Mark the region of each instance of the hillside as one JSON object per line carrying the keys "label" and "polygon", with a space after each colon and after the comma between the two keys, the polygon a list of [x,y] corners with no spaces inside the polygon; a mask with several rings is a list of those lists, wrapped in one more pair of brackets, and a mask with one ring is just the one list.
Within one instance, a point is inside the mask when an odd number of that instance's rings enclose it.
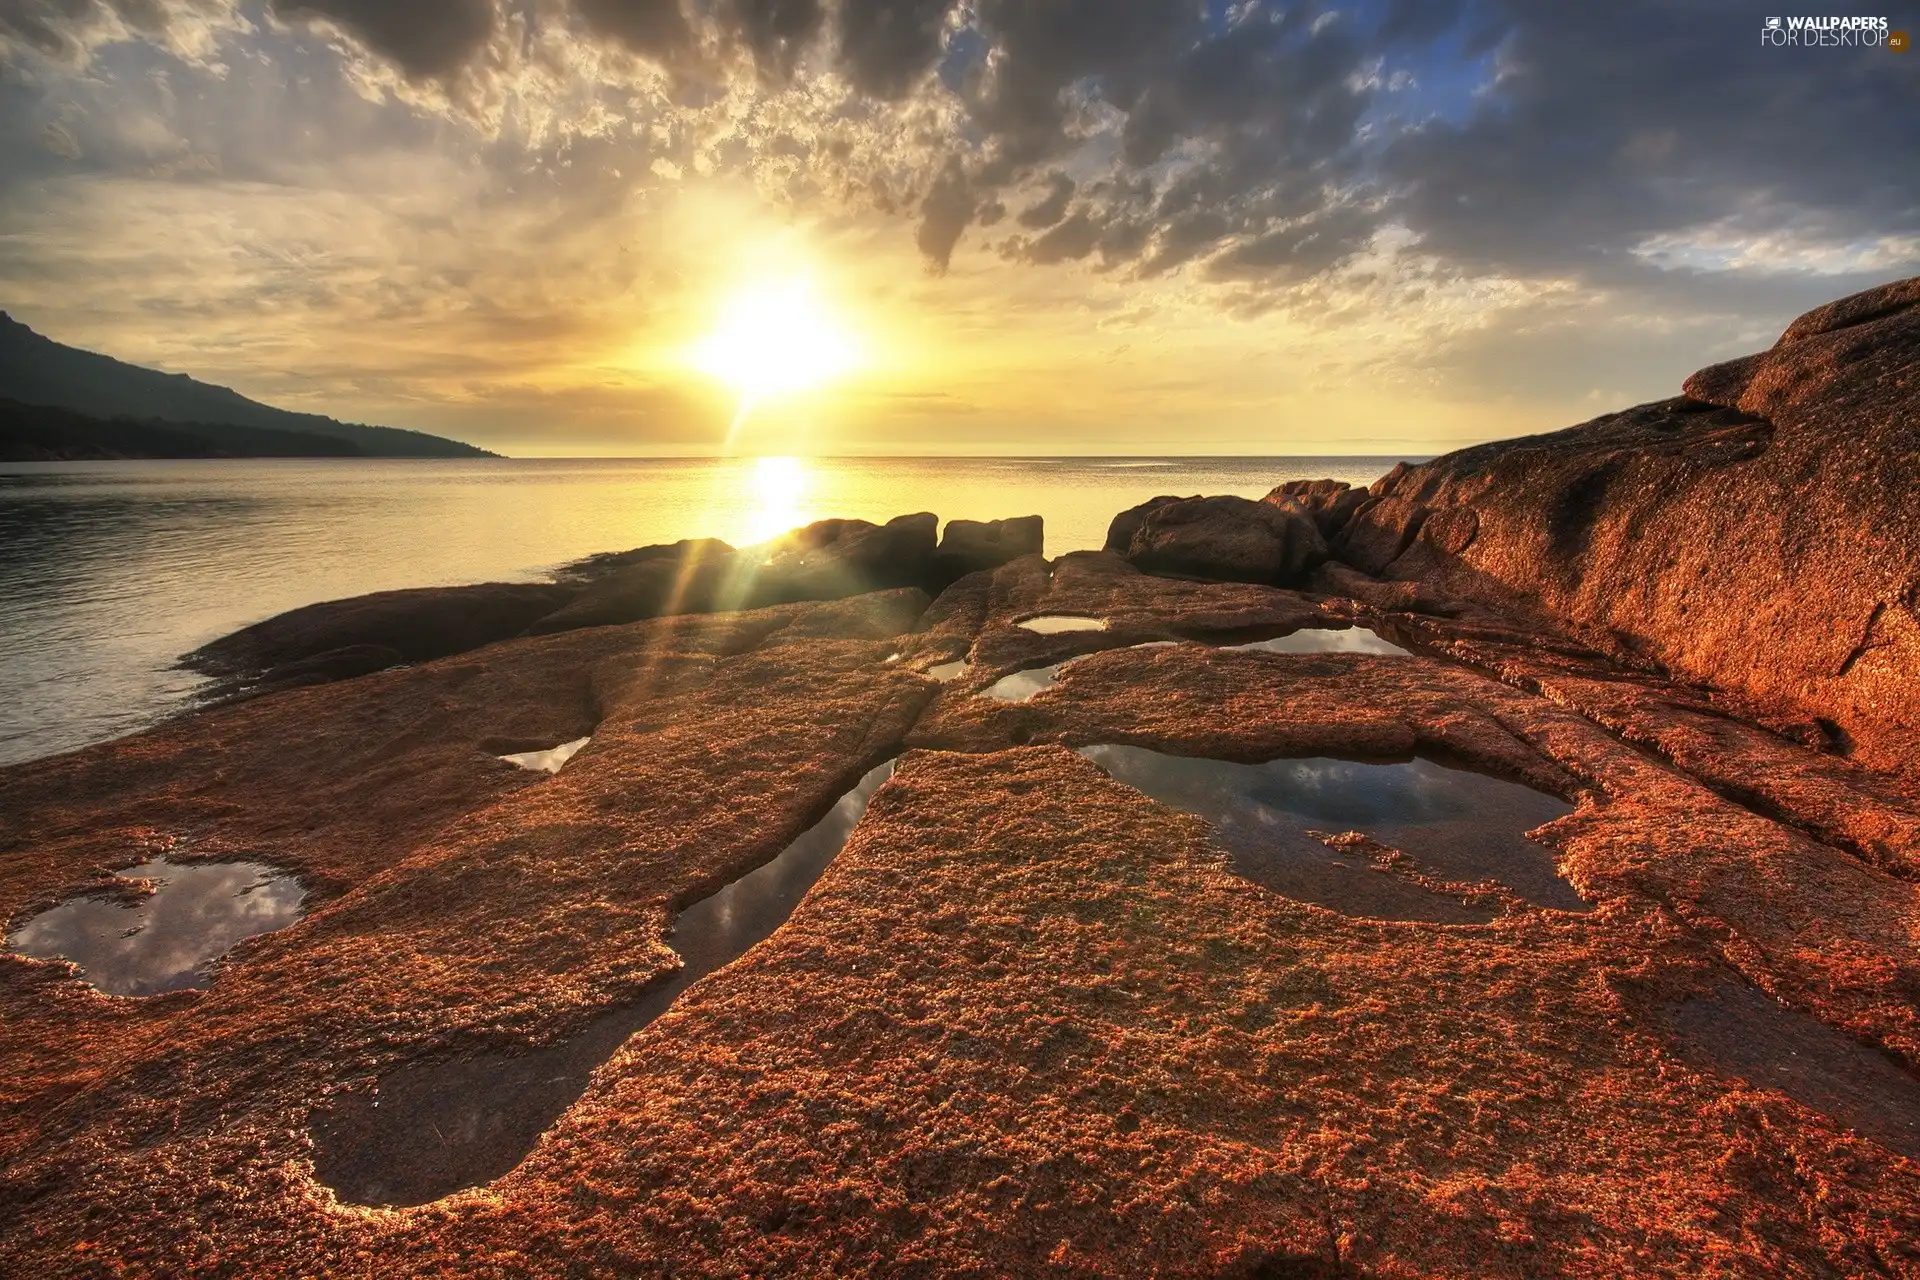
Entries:
{"label": "hillside", "polygon": [[210,423],[175,423],[96,418],[69,410],[0,399],[0,461],[57,461],[135,459],[285,458],[369,457],[352,440],[316,433]]}
{"label": "hillside", "polygon": [[[27,405],[64,409],[123,429],[130,424],[190,424],[204,443],[209,427],[251,428],[263,434],[251,437],[230,432],[220,435],[211,452],[83,453],[62,456],[271,456],[482,457],[495,455],[474,446],[412,430],[344,423],[319,415],[290,412],[251,400],[230,389],[205,383],[183,374],[167,374],[55,342],[0,311],[0,397]],[[350,444],[347,450],[325,450],[312,443],[317,436]],[[269,439],[266,433],[297,433],[302,441],[295,444]],[[183,447],[160,435],[149,436],[155,448]],[[116,438],[134,441],[122,431]]]}

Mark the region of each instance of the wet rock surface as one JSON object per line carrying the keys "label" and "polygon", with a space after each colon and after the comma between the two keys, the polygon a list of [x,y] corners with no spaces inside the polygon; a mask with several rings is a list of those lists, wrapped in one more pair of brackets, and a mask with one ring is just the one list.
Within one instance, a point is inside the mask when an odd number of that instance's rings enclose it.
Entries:
{"label": "wet rock surface", "polygon": [[[304,917],[231,950],[204,989],[116,999],[52,959],[0,957],[0,1274],[1552,1276],[1920,1276],[1920,801],[1890,711],[1850,758],[1723,689],[1676,681],[1573,600],[1560,615],[1493,589],[1531,498],[1506,498],[1499,451],[1476,480],[1458,467],[1403,472],[1358,501],[1335,485],[1284,486],[1277,502],[1343,556],[1285,585],[1151,574],[1116,551],[1011,558],[932,591],[916,580],[837,599],[587,625],[197,713],[123,741],[0,771],[0,915],[13,931],[143,858],[258,859],[299,880]],[[1595,465],[1679,441],[1646,475],[1761,466],[1849,368],[1877,365],[1904,294],[1809,317],[1775,357],[1719,373],[1686,404],[1615,425]],[[813,582],[937,550],[924,520],[895,528],[829,521],[758,554]],[[1584,540],[1583,574],[1619,555],[1609,496],[1527,536]],[[785,860],[884,761],[896,762],[839,851]],[[740,552],[684,548],[581,570],[578,591]],[[498,758],[592,739],[554,775]],[[1020,701],[990,695],[1003,680],[1043,670],[1050,684]],[[1851,588],[1810,586],[1809,618]],[[1039,618],[1096,619],[1095,629],[1023,626]],[[1552,475],[1587,436],[1548,448]]]}
{"label": "wet rock surface", "polygon": [[892,761],[877,766],[777,857],[678,913],[669,942],[682,963],[637,999],[600,1016],[575,1035],[532,1052],[496,1051],[402,1067],[361,1092],[336,1096],[314,1116],[315,1176],[348,1202],[379,1205],[423,1204],[503,1175],[521,1161],[537,1140],[581,1094],[593,1073],[631,1036],[666,1011],[686,987],[745,952],[783,923],[853,832],[873,794],[892,772]]}

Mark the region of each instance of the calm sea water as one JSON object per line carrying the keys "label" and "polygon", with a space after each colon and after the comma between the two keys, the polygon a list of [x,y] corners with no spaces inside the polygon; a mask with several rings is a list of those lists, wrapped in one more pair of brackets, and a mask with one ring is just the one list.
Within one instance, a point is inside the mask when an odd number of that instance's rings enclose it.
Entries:
{"label": "calm sea water", "polygon": [[1234,493],[1257,498],[1282,480],[1328,476],[1368,484],[1395,458],[1077,459],[765,459],[726,460],[219,461],[11,464],[0,468],[0,763],[19,762],[127,734],[181,708],[205,682],[175,666],[178,656],[239,627],[305,604],[390,588],[540,578],[556,565],[593,553],[704,535],[746,544],[826,516],[882,520],[915,510],[977,520],[1040,513],[1046,520],[1048,554],[1101,546],[1112,515],[1157,494]]}

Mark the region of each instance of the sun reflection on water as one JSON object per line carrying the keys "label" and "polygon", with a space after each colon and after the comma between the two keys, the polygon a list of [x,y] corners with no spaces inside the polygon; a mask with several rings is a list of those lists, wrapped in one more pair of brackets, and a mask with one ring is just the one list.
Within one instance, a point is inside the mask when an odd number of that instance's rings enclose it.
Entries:
{"label": "sun reflection on water", "polygon": [[752,506],[744,515],[743,542],[750,544],[763,542],[809,522],[807,499],[814,486],[814,475],[806,461],[796,457],[762,457],[754,460],[745,486]]}

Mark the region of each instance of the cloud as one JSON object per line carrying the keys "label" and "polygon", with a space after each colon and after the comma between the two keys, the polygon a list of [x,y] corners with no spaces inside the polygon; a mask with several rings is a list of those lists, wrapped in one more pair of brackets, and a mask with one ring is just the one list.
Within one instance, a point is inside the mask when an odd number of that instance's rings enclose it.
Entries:
{"label": "cloud", "polygon": [[[1312,4],[1277,12],[1254,2],[1225,15],[1179,0],[1065,0],[1037,5],[988,0],[979,9],[983,70],[965,100],[978,143],[955,153],[982,205],[1050,163],[1047,193],[1020,217],[1029,230],[1056,229],[1015,247],[1015,257],[1041,266],[1085,259],[1098,248],[1103,265],[1154,275],[1274,233],[1301,216],[1324,212],[1343,202],[1360,162],[1356,130],[1372,91],[1353,82],[1362,46]],[[1082,185],[1068,171],[1090,172],[1079,207],[1070,205]]]}
{"label": "cloud", "polygon": [[187,60],[203,60],[210,52],[216,33],[244,27],[230,0],[0,0],[0,64],[14,59],[22,49],[75,68],[87,65],[95,49],[108,44],[136,40],[152,42]]}
{"label": "cloud", "polygon": [[1500,34],[1482,97],[1462,120],[1435,119],[1406,130],[1385,152],[1383,174],[1399,195],[1396,211],[1428,251],[1469,271],[1487,269],[1608,279],[1632,270],[1631,252],[1642,243],[1736,220],[1752,235],[1792,228],[1801,238],[1831,240],[1920,228],[1920,169],[1891,160],[1904,152],[1914,76],[1885,50],[1778,50],[1761,48],[1754,9],[1730,4],[1692,5],[1644,1],[1596,7],[1511,1],[1493,8]]}
{"label": "cloud", "polygon": [[497,21],[492,0],[271,0],[274,13],[286,20],[304,22],[319,21],[340,29],[372,51],[391,61],[410,77],[424,79],[447,76],[462,67],[487,44]]}
{"label": "cloud", "polygon": [[753,56],[762,74],[775,81],[783,81],[789,78],[801,53],[822,27],[824,16],[819,0],[727,0],[725,16],[736,38]]}
{"label": "cloud", "polygon": [[1083,259],[1093,252],[1100,240],[1100,229],[1086,213],[1079,213],[1057,225],[1024,247],[1018,256],[1024,261],[1045,265]]}
{"label": "cloud", "polygon": [[1069,203],[1078,185],[1064,173],[1056,171],[1048,176],[1048,192],[1045,197],[1019,214],[1017,220],[1021,226],[1034,230],[1043,230],[1059,223],[1066,213]]}
{"label": "cloud", "polygon": [[678,0],[574,0],[574,5],[593,30],[614,37],[636,52],[653,55],[664,54],[684,48],[691,40],[691,30]]}
{"label": "cloud", "polygon": [[[970,227],[987,225],[1011,205],[1026,232],[1071,231],[1019,242],[1018,260],[1042,266],[1085,260],[1148,278],[1194,266],[1204,280],[1279,287],[1338,267],[1385,228],[1407,228],[1420,253],[1463,272],[1607,280],[1646,260],[1687,263],[1689,234],[1799,236],[1840,255],[1859,236],[1920,233],[1920,175],[1897,162],[1910,74],[1879,51],[1764,50],[1739,4],[1633,0],[1603,9],[1533,0],[1393,0],[1345,5],[1166,0],[514,0],[269,0],[276,17],[335,30],[412,82],[445,82],[484,65],[486,86],[444,100],[446,111],[481,110],[484,129],[543,109],[562,133],[586,130],[597,113],[678,141],[661,163],[681,170],[754,172],[778,200],[831,199],[918,211],[915,237],[932,269],[945,270]],[[0,38],[74,65],[108,42],[179,40],[180,30],[234,18],[229,0],[0,0]],[[637,104],[632,76],[566,41],[592,39],[691,74],[668,97]]]}
{"label": "cloud", "polygon": [[884,100],[895,100],[905,95],[931,70],[941,53],[941,36],[953,0],[842,0],[837,12],[836,34],[842,67],[857,92]]}
{"label": "cloud", "polygon": [[932,185],[920,205],[922,218],[915,241],[928,262],[935,270],[944,272],[948,268],[954,248],[967,225],[971,222],[979,206],[965,173],[958,161],[951,161]]}

